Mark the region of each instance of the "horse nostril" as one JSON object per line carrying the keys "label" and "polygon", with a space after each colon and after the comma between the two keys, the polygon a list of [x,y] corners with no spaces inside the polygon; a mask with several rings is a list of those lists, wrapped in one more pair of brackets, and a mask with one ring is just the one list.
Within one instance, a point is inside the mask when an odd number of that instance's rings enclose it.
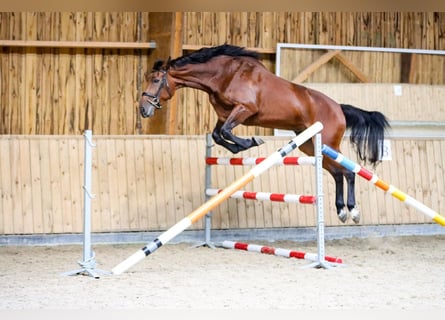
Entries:
{"label": "horse nostril", "polygon": [[147,117],[147,115],[145,111],[144,107],[140,107],[140,112],[143,117]]}

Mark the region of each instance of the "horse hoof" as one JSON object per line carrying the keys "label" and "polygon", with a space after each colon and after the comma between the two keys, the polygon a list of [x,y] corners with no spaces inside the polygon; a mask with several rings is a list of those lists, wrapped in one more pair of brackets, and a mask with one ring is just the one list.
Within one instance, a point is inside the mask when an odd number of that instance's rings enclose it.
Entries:
{"label": "horse hoof", "polygon": [[357,224],[360,222],[360,213],[358,209],[354,208],[350,211],[350,212],[353,222]]}
{"label": "horse hoof", "polygon": [[256,145],[257,146],[262,145],[260,144],[264,144],[264,141],[260,138],[256,137],[252,137],[252,139]]}
{"label": "horse hoof", "polygon": [[338,217],[341,222],[345,223],[347,221],[348,217],[348,213],[343,209],[338,213]]}

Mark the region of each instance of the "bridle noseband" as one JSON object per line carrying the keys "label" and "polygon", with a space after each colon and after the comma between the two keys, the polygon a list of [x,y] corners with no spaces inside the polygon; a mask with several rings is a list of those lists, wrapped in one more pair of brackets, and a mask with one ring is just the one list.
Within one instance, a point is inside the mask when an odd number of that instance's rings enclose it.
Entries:
{"label": "bridle noseband", "polygon": [[143,92],[142,95],[148,97],[148,102],[157,109],[161,109],[162,108],[159,97],[160,97],[161,91],[165,85],[167,91],[170,96],[172,96],[171,90],[167,80],[167,71],[163,70],[159,70],[164,74],[162,76],[161,83],[158,90],[155,95],[151,94],[147,92]]}

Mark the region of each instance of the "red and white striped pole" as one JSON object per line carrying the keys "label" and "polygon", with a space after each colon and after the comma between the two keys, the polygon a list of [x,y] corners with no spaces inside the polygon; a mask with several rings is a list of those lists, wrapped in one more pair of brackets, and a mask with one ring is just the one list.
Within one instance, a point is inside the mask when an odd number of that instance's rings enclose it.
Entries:
{"label": "red and white striped pole", "polygon": [[[267,201],[276,202],[299,203],[306,204],[315,204],[316,201],[316,197],[311,195],[284,194],[280,193],[258,192],[253,192],[240,190],[232,194],[230,198],[253,200]],[[206,190],[206,195],[213,196],[217,194],[223,190],[221,189],[214,189],[210,188]]]}
{"label": "red and white striped pole", "polygon": [[[286,249],[263,246],[255,244],[250,244],[238,242],[229,241],[225,240],[227,241],[223,241],[222,246],[229,249],[235,249],[260,253],[273,255],[280,256],[288,258],[292,258],[303,259],[313,261],[318,261],[318,255],[313,253],[308,253]],[[335,263],[343,263],[341,258],[326,256],[324,256],[325,261]]]}
{"label": "red and white striped pole", "polygon": [[[266,159],[265,157],[260,157],[254,158],[256,157],[237,158],[218,157],[206,157],[206,165],[226,165],[239,166],[256,165],[260,163]],[[281,159],[275,164],[280,165],[315,165],[315,157],[285,157]]]}
{"label": "red and white striped pole", "polygon": [[174,225],[155,239],[113,268],[112,273],[116,275],[121,274],[165,244],[203,217],[207,213],[229,198],[232,194],[243,187],[277,163],[281,159],[297,148],[302,144],[314,136],[322,130],[323,126],[321,122],[316,122],[290,141],[284,146],[272,154],[263,161],[251,169],[247,173],[214,196],[194,211]]}

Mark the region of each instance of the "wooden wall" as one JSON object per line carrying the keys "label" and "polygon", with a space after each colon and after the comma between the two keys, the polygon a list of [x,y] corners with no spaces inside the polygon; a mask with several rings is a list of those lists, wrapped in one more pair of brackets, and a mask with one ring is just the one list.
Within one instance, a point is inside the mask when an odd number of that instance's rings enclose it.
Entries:
{"label": "wooden wall", "polygon": [[[94,232],[145,231],[157,231],[166,230],[204,203],[205,138],[201,136],[189,136],[129,135],[123,136],[94,136],[92,193],[96,196],[92,201],[92,227]],[[83,136],[56,136],[2,135],[0,139],[1,158],[0,165],[0,234],[41,234],[82,232],[83,226]],[[443,178],[445,174],[445,139],[416,139],[398,138],[391,140],[393,160],[382,162],[375,170],[379,177],[439,212],[445,205]],[[276,203],[230,199],[215,209],[212,221],[212,229],[241,228],[299,227],[316,226],[316,214],[314,205]],[[361,225],[405,224],[410,223],[431,223],[430,219],[358,177],[356,183],[357,202],[362,214]],[[246,186],[245,190],[312,195],[315,191],[315,173],[312,167],[286,167],[274,167]],[[224,188],[250,169],[241,167],[213,166],[212,171],[212,187]],[[324,172],[325,218],[327,226],[344,225],[337,220],[334,202],[334,180]],[[246,156],[267,156],[288,142],[290,138],[263,136],[266,144],[242,154]],[[343,145],[343,153],[355,160],[357,159],[346,141]],[[218,147],[213,147],[213,156],[231,156],[228,152]],[[193,225],[190,229],[201,229],[202,221]],[[303,155],[297,151],[291,155]]]}
{"label": "wooden wall", "polygon": [[[439,55],[415,53],[381,52],[344,50],[340,52],[341,56],[339,60],[335,56],[326,63],[314,66],[314,72],[307,72],[308,66],[312,65],[314,61],[322,60],[328,50],[316,49],[282,48],[281,55],[281,64],[283,68],[279,75],[296,83],[309,82],[332,83],[405,83],[431,85],[441,85],[445,83],[445,54]],[[359,77],[352,72],[351,67],[354,71],[359,69]],[[307,74],[304,78],[301,78],[301,74]],[[299,82],[298,79],[305,79]]]}
{"label": "wooden wall", "polygon": [[[216,118],[205,94],[196,90],[184,89],[179,91],[172,102],[150,119],[141,119],[137,110],[138,100],[143,86],[143,73],[150,69],[155,60],[178,56],[204,46],[220,45],[224,42],[261,50],[263,63],[273,72],[275,68],[275,47],[278,42],[313,44],[390,47],[445,50],[445,14],[429,12],[412,13],[408,12],[218,12],[164,12],[1,12],[0,17],[0,40],[20,40],[89,42],[94,41],[121,43],[156,41],[157,49],[63,48],[22,47],[2,45],[0,51],[0,134],[30,134],[79,135],[89,128],[96,134],[171,134],[184,135],[205,134],[213,129]],[[350,58],[376,82],[402,82],[402,70],[414,70],[406,78],[416,84],[444,84],[444,62],[410,57],[384,57],[359,54]],[[331,63],[326,70],[314,75],[309,82],[356,81],[340,69],[341,65]],[[320,52],[305,52],[292,61],[296,72],[318,57]],[[260,134],[271,135],[270,129],[240,127],[237,131],[245,135]]]}
{"label": "wooden wall", "polygon": [[[92,202],[93,231],[102,232],[165,230],[204,203],[205,135],[93,135],[93,184],[92,191],[96,196]],[[53,233],[82,232],[84,142],[82,136],[28,135],[0,135],[1,160],[0,165],[0,234]],[[398,134],[397,127],[390,131],[392,160],[383,162],[374,170],[380,178],[394,185],[438,212],[444,207],[445,141],[443,126],[445,115],[440,97],[445,95],[445,86],[401,85],[402,96],[395,96],[393,85],[373,84],[310,84],[314,88],[329,92],[339,99],[346,99],[357,105],[371,104],[391,118],[410,123],[432,119],[443,124],[437,137],[415,137],[416,129]],[[230,199],[215,210],[212,226],[217,229],[315,226],[315,208],[309,205],[274,203]],[[429,219],[358,177],[356,190],[358,203],[362,213],[362,225],[415,223],[430,223]],[[247,186],[245,190],[302,194],[311,194],[315,191],[313,167],[278,167],[270,170]],[[249,168],[216,166],[212,170],[212,187],[223,188],[241,176]],[[326,224],[330,226],[342,225],[335,214],[333,179],[324,172]],[[240,154],[240,156],[268,156],[290,140],[285,137],[262,136],[266,144]],[[343,153],[352,159],[357,159],[346,139],[342,146]],[[216,156],[234,156],[216,145],[211,152]],[[203,228],[200,221],[192,229]],[[297,151],[294,155],[303,155]]]}
{"label": "wooden wall", "polygon": [[444,13],[440,12],[184,12],[183,44],[196,45],[216,45],[226,42],[238,45],[268,49],[273,49],[278,42],[288,43],[321,44],[399,48],[419,48],[434,50],[443,50],[445,46],[445,26]]}
{"label": "wooden wall", "polygon": [[[1,87],[0,124],[0,134],[80,134],[88,128],[98,134],[164,133],[166,129],[165,115],[160,114],[156,120],[151,122],[141,122],[138,109],[138,103],[144,72],[160,57],[170,55],[170,42],[172,18],[172,13],[104,12],[23,12],[13,13],[1,12],[0,17],[0,44],[4,40],[51,41],[65,43],[76,43],[75,47],[53,45],[48,47],[19,46],[7,44],[1,46],[0,57],[0,83]],[[127,43],[135,42],[144,43],[156,41],[157,49],[124,48]],[[104,47],[82,47],[82,43],[105,43]],[[109,47],[108,43],[122,43],[122,49]]]}

